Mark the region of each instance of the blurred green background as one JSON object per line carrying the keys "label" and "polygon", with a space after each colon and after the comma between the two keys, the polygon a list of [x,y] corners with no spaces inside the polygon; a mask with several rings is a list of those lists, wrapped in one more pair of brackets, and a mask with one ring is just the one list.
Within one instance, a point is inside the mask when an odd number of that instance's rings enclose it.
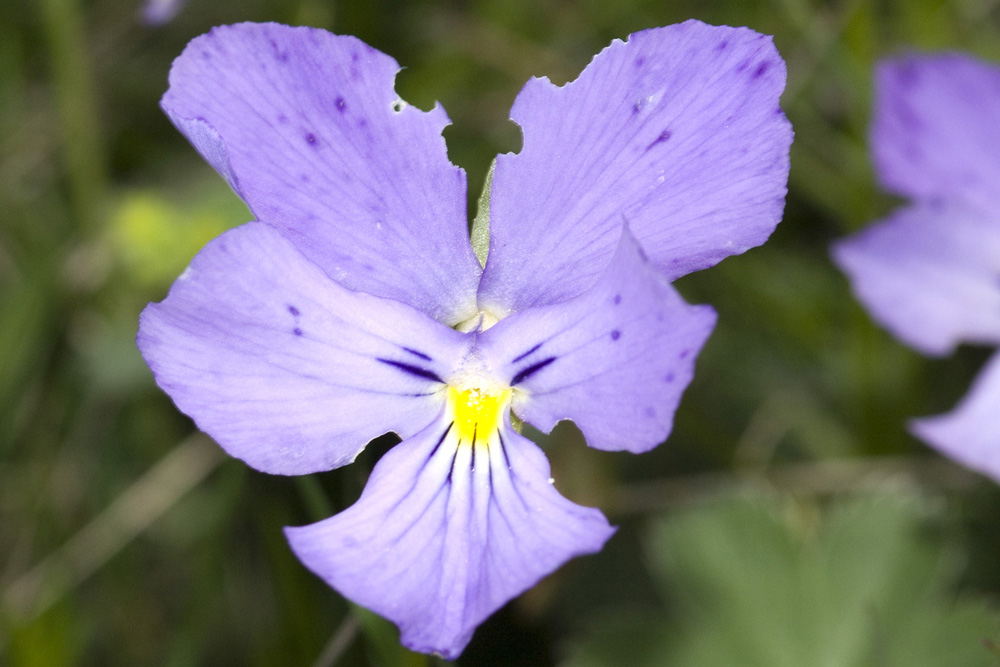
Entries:
{"label": "blurred green background", "polygon": [[641,457],[588,450],[571,425],[539,438],[552,462],[558,488],[578,503],[600,506],[621,530],[599,555],[575,560],[485,622],[457,664],[547,666],[956,667],[1000,665],[1000,489],[930,452],[905,432],[907,418],[950,410],[988,354],[969,347],[944,360],[927,360],[906,349],[871,323],[828,258],[828,244],[898,205],[875,186],[865,147],[874,61],[908,49],[963,49],[1000,63],[1000,9],[997,0],[756,0],[588,0],[348,0],[190,0],[174,20],[155,28],[138,21],[140,5],[122,0],[8,0],[0,13],[0,664],[15,667],[154,665],[442,665],[442,661],[401,651],[388,624],[350,607],[293,559],[280,527],[308,523],[354,502],[376,457],[392,442],[377,442],[353,466],[300,480],[262,475],[223,455],[155,386],[133,343],[138,314],[147,301],[160,300],[194,253],[220,231],[249,220],[249,213],[158,110],[169,66],[188,40],[217,24],[257,19],[311,25],[358,36],[406,66],[396,82],[402,97],[424,109],[441,100],[454,122],[445,132],[451,159],[467,170],[474,200],[493,154],[519,148],[519,132],[506,115],[521,84],[533,74],[567,82],[611,39],[691,18],[771,33],[790,70],[783,106],[796,131],[785,219],[769,244],[677,283],[690,301],[712,303],[721,315],[667,444]]}

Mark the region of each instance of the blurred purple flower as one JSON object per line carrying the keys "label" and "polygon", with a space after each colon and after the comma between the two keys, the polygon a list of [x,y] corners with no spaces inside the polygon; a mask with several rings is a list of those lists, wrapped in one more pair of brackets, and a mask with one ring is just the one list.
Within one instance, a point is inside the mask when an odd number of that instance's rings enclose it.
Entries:
{"label": "blurred purple flower", "polygon": [[183,8],[187,0],[145,0],[139,13],[139,17],[141,22],[151,27],[159,27],[171,21]]}
{"label": "blurred purple flower", "polygon": [[405,105],[393,91],[397,62],[354,38],[272,24],[223,26],[193,41],[174,64],[162,106],[175,124],[246,202],[258,220],[219,237],[198,255],[162,303],[148,305],[141,318],[138,343],[161,388],[229,453],[268,473],[307,474],[349,464],[372,438],[393,430],[403,439],[378,462],[358,503],[315,525],[286,529],[292,548],[308,567],[347,597],[398,623],[406,646],[454,658],[488,615],[575,555],[598,551],[614,531],[598,510],[574,505],[555,491],[543,453],[512,426],[511,413],[547,432],[560,420],[574,420],[593,448],[643,452],[665,440],[698,352],[715,324],[711,308],[686,305],[668,281],[765,241],[781,217],[792,129],[777,105],[786,71],[769,38],[748,30],[691,23],[640,32],[603,50],[574,82],[560,88],[541,78],[527,82],[511,113],[525,135],[522,152],[498,156],[491,186],[488,259],[482,267],[469,243],[464,172],[449,162],[441,132],[448,120],[440,105],[427,113]]}
{"label": "blurred purple flower", "polygon": [[[960,54],[937,55],[913,55],[883,62],[877,69],[875,111],[871,142],[877,173],[885,189],[910,199],[911,203],[879,223],[835,245],[833,257],[851,279],[856,294],[880,323],[908,344],[926,354],[936,356],[947,354],[959,343],[1000,344],[1000,69]],[[1000,355],[995,355],[963,401],[949,414],[912,421],[911,430],[939,451],[1000,481]]]}

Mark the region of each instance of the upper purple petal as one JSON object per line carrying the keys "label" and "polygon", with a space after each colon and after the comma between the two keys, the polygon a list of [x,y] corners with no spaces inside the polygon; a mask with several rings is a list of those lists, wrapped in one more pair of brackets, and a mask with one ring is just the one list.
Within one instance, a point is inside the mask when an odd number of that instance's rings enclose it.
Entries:
{"label": "upper purple petal", "polygon": [[995,354],[977,379],[970,391],[953,411],[944,415],[911,421],[912,432],[944,454],[1000,483],[1000,354]]}
{"label": "upper purple petal", "polygon": [[351,462],[371,439],[392,430],[406,438],[432,422],[442,406],[444,385],[438,378],[456,365],[468,346],[467,337],[399,302],[349,290],[331,281],[276,230],[254,222],[224,234],[203,249],[160,304],[151,304],[142,312],[137,342],[159,385],[181,409],[228,452],[264,472],[299,475],[329,469]]}
{"label": "upper purple petal", "polygon": [[475,292],[480,270],[468,239],[464,172],[449,162],[441,132],[449,119],[439,106],[427,113],[404,104],[392,87],[399,65],[390,57],[352,37],[336,36],[318,29],[247,23],[217,28],[193,40],[174,64],[162,106],[173,122],[243,198],[258,219],[278,229],[331,278],[352,289],[401,300],[450,325],[475,314]]}
{"label": "upper purple petal", "polygon": [[716,27],[689,20],[682,24],[634,33],[626,43],[617,41],[600,53],[575,81],[558,88],[545,79],[531,79],[518,96],[510,117],[523,128],[523,150],[498,157],[493,177],[490,210],[490,250],[479,293],[480,307],[502,314],[560,301],[580,293],[594,282],[615,251],[622,223],[626,221],[650,258],[670,279],[707,267],[765,241],[782,216],[792,131],[777,102],[785,84],[785,67],[770,38],[744,28]]}
{"label": "upper purple petal", "polygon": [[495,373],[515,387],[513,409],[520,418],[547,432],[560,420],[570,419],[580,428],[592,448],[643,452],[662,442],[669,434],[681,395],[692,378],[696,356],[716,323],[714,313],[708,306],[689,306],[644,255],[638,244],[625,227],[615,256],[593,288],[576,298],[550,306],[530,309],[510,316],[480,335],[479,344]]}
{"label": "upper purple petal", "polygon": [[1000,69],[960,53],[928,56],[908,56],[883,62],[877,68],[873,125],[871,143],[878,176],[886,189],[919,200],[958,200],[996,210],[1000,204]]}
{"label": "upper purple petal", "polygon": [[487,442],[457,446],[446,422],[441,421],[392,449],[378,462],[358,502],[345,511],[320,523],[285,530],[293,550],[304,564],[343,595],[400,625],[402,643],[414,650],[456,658],[468,642],[476,626],[506,602],[527,589],[571,557],[598,551],[614,532],[599,510],[578,506],[563,498],[551,484],[549,465],[539,448],[506,425]]}
{"label": "upper purple petal", "polygon": [[833,255],[838,265],[848,274],[857,297],[877,320],[903,341],[928,354],[945,354],[961,341],[1000,343],[1000,211],[988,214],[962,205],[946,204],[921,204],[903,210],[834,245]]}

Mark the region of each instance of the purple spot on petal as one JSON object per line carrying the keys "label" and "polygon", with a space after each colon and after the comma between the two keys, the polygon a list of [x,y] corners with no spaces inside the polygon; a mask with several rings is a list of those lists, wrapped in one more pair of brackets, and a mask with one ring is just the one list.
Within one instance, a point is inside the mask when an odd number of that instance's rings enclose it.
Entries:
{"label": "purple spot on petal", "polygon": [[311,179],[310,178],[307,174],[304,173],[300,175],[300,181],[303,183],[309,183]]}
{"label": "purple spot on petal", "polygon": [[649,418],[655,418],[656,416],[656,411],[654,407],[647,407],[645,410],[645,416]]}
{"label": "purple spot on petal", "polygon": [[622,298],[621,294],[616,294],[614,297],[613,301],[614,305],[618,305],[622,302]]}
{"label": "purple spot on petal", "polygon": [[614,329],[616,330],[612,330],[610,335],[612,340],[616,341],[620,338],[621,334],[620,330]]}
{"label": "purple spot on petal", "polygon": [[669,130],[665,129],[660,134],[654,141],[649,144],[645,150],[648,151],[658,144],[664,143],[670,139],[672,135]]}
{"label": "purple spot on petal", "polygon": [[741,72],[743,71],[749,66],[750,62],[749,60],[744,60],[739,64],[737,65],[736,70],[737,72]]}
{"label": "purple spot on petal", "polygon": [[302,336],[302,331],[299,327],[295,327],[293,330],[294,335],[298,336]]}
{"label": "purple spot on petal", "polygon": [[312,133],[307,133],[304,138],[306,142],[310,145],[315,146],[317,142],[316,136]]}
{"label": "purple spot on petal", "polygon": [[769,68],[771,63],[764,61],[759,64],[752,76],[753,79],[757,79],[764,75]]}
{"label": "purple spot on petal", "polygon": [[284,114],[279,114],[277,118],[277,121],[281,124],[286,124],[288,123],[288,119],[286,115]]}
{"label": "purple spot on petal", "polygon": [[343,113],[346,109],[347,105],[343,97],[338,96],[335,101],[335,105],[339,112]]}
{"label": "purple spot on petal", "polygon": [[274,39],[270,39],[269,41],[275,53],[276,58],[282,62],[286,62],[288,59],[288,55],[287,51],[282,51]]}
{"label": "purple spot on petal", "polygon": [[352,52],[351,57],[351,61],[354,62],[358,62],[359,58],[359,54],[356,52]]}
{"label": "purple spot on petal", "polygon": [[918,115],[913,109],[906,106],[900,105],[895,108],[895,119],[908,130],[911,132],[919,132],[922,128],[922,123]]}
{"label": "purple spot on petal", "polygon": [[684,359],[688,357],[691,353],[691,349],[687,349],[682,351],[681,351],[679,355],[678,356],[679,359]]}
{"label": "purple spot on petal", "polygon": [[640,68],[643,66],[645,62],[645,58],[641,57],[639,57],[634,61],[634,65],[636,68]]}
{"label": "purple spot on petal", "polygon": [[300,316],[300,312],[295,306],[291,305],[288,305],[287,307],[290,314],[296,317]]}
{"label": "purple spot on petal", "polygon": [[910,88],[917,84],[919,79],[919,73],[917,68],[913,62],[907,62],[896,70],[896,81],[904,88]]}
{"label": "purple spot on petal", "polygon": [[721,51],[725,50],[728,46],[728,40],[722,40],[716,47],[716,51]]}
{"label": "purple spot on petal", "polygon": [[673,373],[668,373],[665,377],[664,379],[667,384],[671,383],[674,381],[675,377]]}
{"label": "purple spot on petal", "polygon": [[211,55],[209,51],[203,49],[202,54],[203,58],[207,60],[210,60],[212,56]]}

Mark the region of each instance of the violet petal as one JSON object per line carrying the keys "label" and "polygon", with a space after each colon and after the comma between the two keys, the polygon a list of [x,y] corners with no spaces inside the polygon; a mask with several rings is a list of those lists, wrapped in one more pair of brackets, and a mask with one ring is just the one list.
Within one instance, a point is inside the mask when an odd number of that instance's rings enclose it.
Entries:
{"label": "violet petal", "polygon": [[480,335],[479,344],[497,374],[510,380],[514,387],[513,410],[520,418],[547,432],[560,420],[570,419],[581,429],[591,447],[608,450],[648,451],[668,436],[681,395],[693,376],[695,359],[715,324],[715,313],[710,307],[688,305],[645,256],[627,228],[622,231],[618,249],[604,274],[590,290],[567,302],[514,314]]}
{"label": "violet petal", "polygon": [[510,114],[525,134],[522,152],[498,157],[492,183],[489,255],[479,294],[479,307],[501,314],[560,301],[582,292],[596,280],[616,249],[621,224],[626,221],[650,258],[670,279],[707,267],[765,241],[782,216],[792,131],[777,102],[785,84],[785,66],[769,38],[745,28],[716,27],[692,21],[635,33],[626,42],[616,41],[598,55],[576,80],[560,88],[543,79],[530,79],[519,95]]}
{"label": "violet petal", "polygon": [[443,405],[443,383],[434,379],[456,365],[468,346],[466,337],[404,304],[345,289],[330,280],[277,231],[260,223],[251,223],[218,237],[199,253],[163,302],[151,304],[142,312],[137,342],[161,389],[230,454],[264,472],[299,475],[333,468],[351,462],[371,439],[392,430],[406,438],[430,423]]}
{"label": "violet petal", "polygon": [[877,68],[871,144],[877,173],[884,187],[892,192],[924,201],[945,199],[964,202],[995,211],[1000,205],[1000,95],[1000,68],[961,54],[938,54],[923,56],[909,56],[882,62]]}
{"label": "violet petal", "polygon": [[990,360],[967,394],[953,411],[944,415],[914,420],[910,424],[913,433],[933,446],[943,454],[990,477],[1000,484],[1000,400],[1000,353],[996,353]]}
{"label": "violet petal", "polygon": [[293,551],[305,565],[343,595],[398,624],[403,644],[416,651],[439,654],[447,658],[456,658],[470,639],[475,627],[510,599],[523,592],[572,557],[598,551],[614,531],[598,510],[576,505],[562,497],[551,484],[549,465],[538,447],[512,430],[508,422],[487,443],[457,446],[446,422],[438,420],[424,431],[390,450],[377,464],[359,501],[342,513],[313,525],[285,529]]}
{"label": "violet petal", "polygon": [[834,260],[851,279],[854,292],[876,320],[905,342],[927,354],[943,355],[960,342],[1000,343],[1000,213],[988,214],[959,205],[921,204],[897,211],[887,218],[836,244],[833,249]]}
{"label": "violet petal", "polygon": [[320,29],[246,23],[220,27],[192,41],[171,68],[169,89],[161,103],[168,116],[247,203],[257,219],[277,228],[333,279],[349,288],[407,302],[449,326],[473,316],[480,269],[467,235],[465,172],[448,162],[442,130],[449,120],[440,105],[425,113],[400,101],[392,86],[399,67],[393,59],[352,37],[336,36]]}

